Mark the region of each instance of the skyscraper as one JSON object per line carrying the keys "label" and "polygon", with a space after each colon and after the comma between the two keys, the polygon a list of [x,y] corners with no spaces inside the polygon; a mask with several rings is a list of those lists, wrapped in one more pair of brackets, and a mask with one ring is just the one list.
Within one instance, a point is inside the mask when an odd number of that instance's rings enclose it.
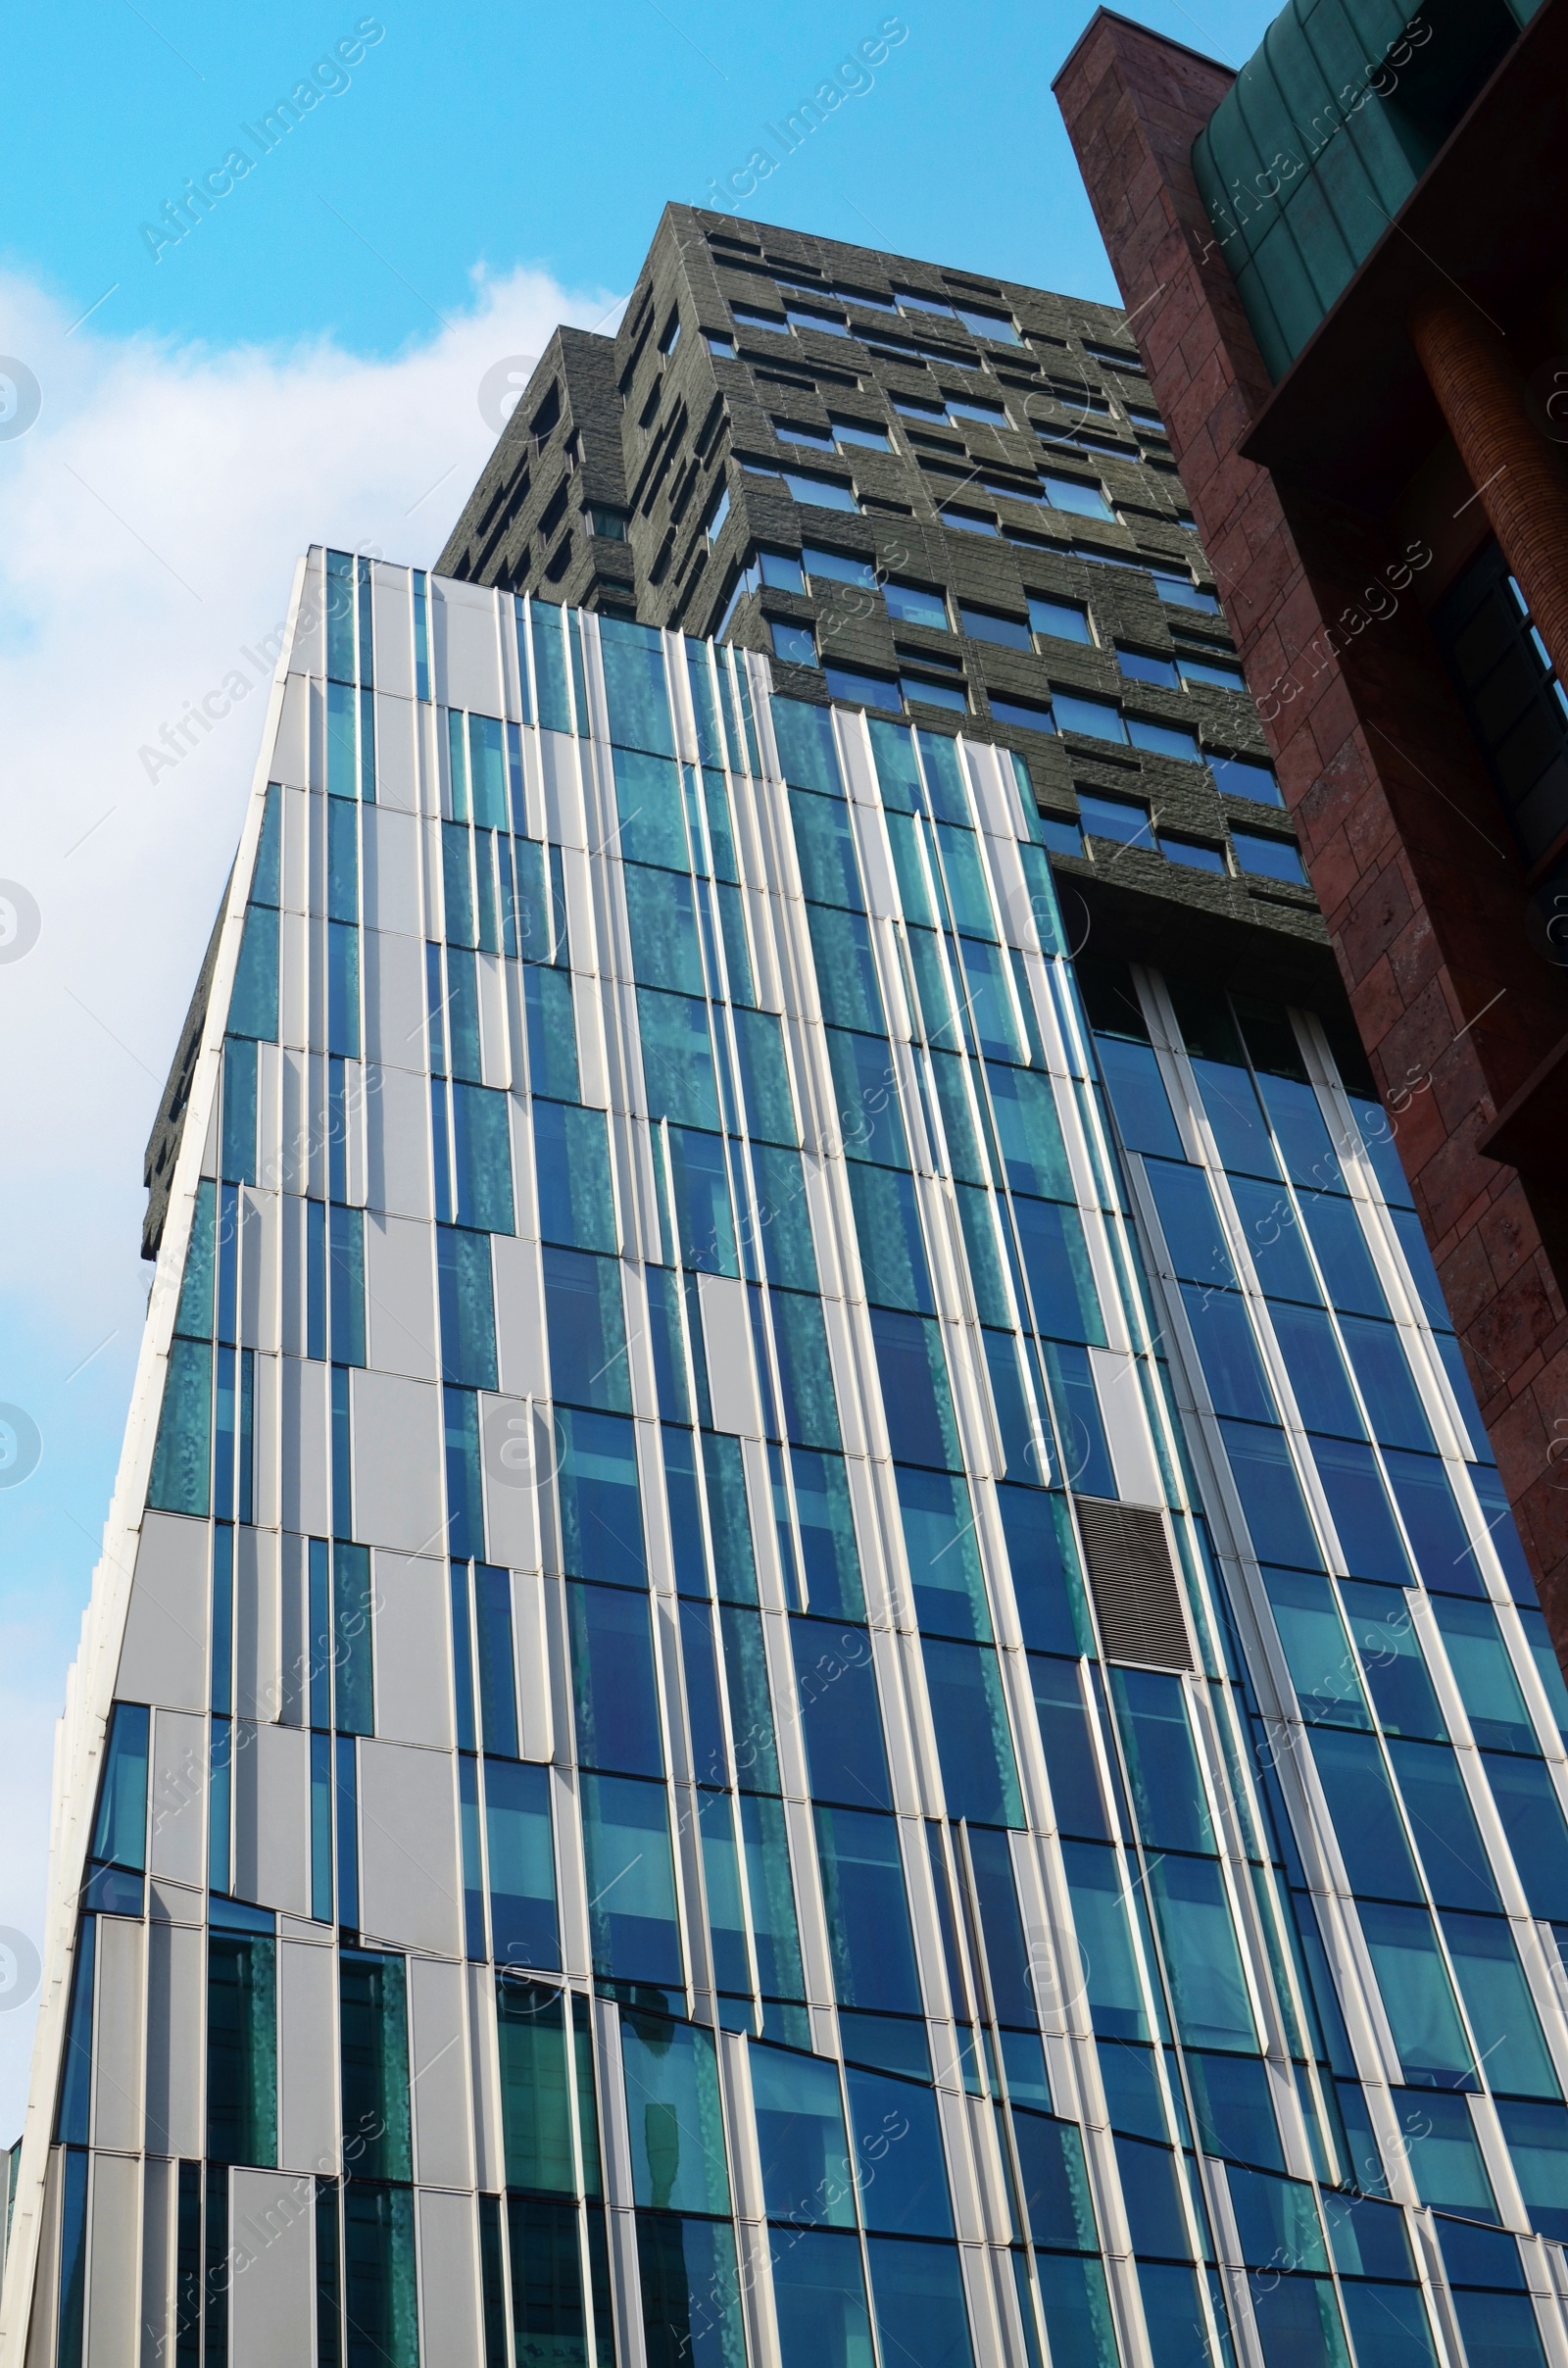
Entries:
{"label": "skyscraper", "polygon": [[[318,548],[303,561],[237,861],[148,1158],[157,1266],[127,1440],[61,1737],[45,1998],[0,2306],[0,2360],[599,2368],[863,2368],[1544,2360],[1568,2339],[1568,2026],[1557,1934],[1568,1926],[1568,1703],[1380,1109],[1345,1054],[1307,907],[1261,919],[1102,873],[1122,843],[1053,857],[1048,788],[1113,745],[1136,796],[1197,760],[1071,725],[1053,645],[1008,675],[1060,728],[853,699],[761,650]],[[1034,598],[1079,601],[1100,628],[1133,570],[1062,556]],[[1261,946],[1252,979],[1180,953]],[[1122,720],[1178,712],[1122,687]]]}

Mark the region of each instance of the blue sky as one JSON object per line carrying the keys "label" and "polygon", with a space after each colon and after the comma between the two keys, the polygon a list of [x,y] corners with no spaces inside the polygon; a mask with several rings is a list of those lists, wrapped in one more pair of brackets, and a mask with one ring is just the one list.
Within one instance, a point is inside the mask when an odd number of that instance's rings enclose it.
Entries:
{"label": "blue sky", "polygon": [[[494,365],[538,353],[558,321],[593,327],[625,296],[666,199],[701,203],[889,14],[883,0],[759,0],[739,11],[697,0],[579,0],[575,8],[388,9],[343,91],[320,99],[183,238],[153,253],[141,230],[357,28],[361,0],[221,11],[174,0],[68,2],[7,27],[12,105],[0,254],[0,349],[25,362],[43,391],[36,424],[0,439],[0,879],[20,881],[41,915],[36,944],[0,963],[6,1123],[0,1130],[0,1407],[20,1405],[42,1438],[41,1461],[20,1486],[0,1482],[0,2145],[20,2126],[32,2011],[8,1996],[4,1930],[42,1935],[51,1741],[115,1480],[151,1273],[139,1258],[142,1151],[254,783],[266,690],[152,781],[141,751],[285,617],[296,557],[313,540],[429,565],[494,444],[477,393]],[[907,35],[762,187],[766,220],[1112,302],[1116,296],[1048,85],[1090,13],[1087,0],[899,12]],[[1129,14],[1193,46],[1240,62],[1273,13],[1257,0],[1129,0]]]}
{"label": "blue sky", "polygon": [[[360,352],[392,353],[464,304],[473,267],[540,266],[565,285],[628,286],[665,199],[698,203],[765,137],[762,127],[809,92],[887,14],[885,0],[760,0],[741,10],[707,0],[584,0],[560,11],[469,0],[462,8],[381,9],[383,34],[350,73],[347,89],[320,102],[181,242],[153,259],[140,230],[359,24],[362,0],[277,0],[266,11],[218,10],[183,0],[98,0],[98,5],[23,12],[7,32],[13,105],[4,236],[11,260],[81,310],[115,287],[96,320],[107,334],[157,333],[227,344],[329,332]],[[1091,11],[1086,0],[993,0],[991,6],[903,9],[907,31],[867,91],[845,104],[783,169],[768,192],[772,220],[1113,301],[1114,294],[1048,85]],[[1132,0],[1124,13],[1197,48],[1240,63],[1275,11],[1250,0]]]}

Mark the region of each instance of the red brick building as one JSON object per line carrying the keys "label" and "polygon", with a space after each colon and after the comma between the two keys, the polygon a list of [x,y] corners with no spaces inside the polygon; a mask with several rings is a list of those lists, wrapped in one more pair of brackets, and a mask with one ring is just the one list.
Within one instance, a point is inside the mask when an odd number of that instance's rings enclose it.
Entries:
{"label": "red brick building", "polygon": [[1568,279],[1564,268],[1568,0],[1436,0],[1405,25],[1406,0],[1324,0],[1284,12],[1241,74],[1101,9],[1054,85],[1276,761],[1560,1653],[1568,1650],[1568,707],[1556,675],[1568,673]]}

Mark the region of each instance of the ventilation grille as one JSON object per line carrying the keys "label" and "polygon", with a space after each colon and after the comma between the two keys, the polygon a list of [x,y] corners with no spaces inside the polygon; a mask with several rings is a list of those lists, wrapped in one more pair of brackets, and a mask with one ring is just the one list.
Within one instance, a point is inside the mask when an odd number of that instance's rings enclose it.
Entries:
{"label": "ventilation grille", "polygon": [[1174,1570],[1162,1517],[1157,1512],[1104,1501],[1078,1498],[1077,1506],[1092,1591],[1105,1652],[1109,1658],[1183,1670],[1192,1668],[1191,1649],[1178,1576]]}

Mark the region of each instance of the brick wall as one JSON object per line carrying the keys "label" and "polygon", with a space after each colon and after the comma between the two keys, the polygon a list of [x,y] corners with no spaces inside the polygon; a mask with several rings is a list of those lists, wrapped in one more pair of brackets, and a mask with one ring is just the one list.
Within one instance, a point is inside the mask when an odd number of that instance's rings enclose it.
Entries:
{"label": "brick wall", "polygon": [[1529,950],[1522,924],[1524,879],[1494,799],[1413,599],[1331,654],[1321,637],[1378,575],[1396,584],[1401,554],[1365,517],[1285,494],[1238,449],[1272,390],[1223,256],[1217,249],[1189,166],[1193,141],[1234,79],[1226,69],[1101,11],[1057,76],[1056,93],[1269,739],[1353,1009],[1379,1083],[1560,1654],[1568,1656],[1568,1475],[1549,1460],[1559,1416],[1568,1411],[1568,1318],[1537,1222],[1517,1174],[1478,1152],[1474,1138],[1568,1027],[1562,981]]}

